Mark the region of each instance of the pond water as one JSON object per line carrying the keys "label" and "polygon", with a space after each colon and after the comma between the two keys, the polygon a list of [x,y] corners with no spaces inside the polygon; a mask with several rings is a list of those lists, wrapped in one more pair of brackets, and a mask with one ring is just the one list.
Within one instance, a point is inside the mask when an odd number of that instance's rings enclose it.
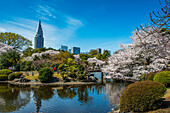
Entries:
{"label": "pond water", "polygon": [[4,112],[25,113],[31,112],[36,113],[34,112],[53,113],[106,113],[110,111],[118,105],[119,103],[120,96],[127,84],[125,83],[119,83],[107,81],[106,82],[105,84],[91,85],[87,85],[69,86],[71,85],[63,86],[50,87],[48,86],[37,86],[31,87],[15,86],[8,84],[0,84],[0,112]]}

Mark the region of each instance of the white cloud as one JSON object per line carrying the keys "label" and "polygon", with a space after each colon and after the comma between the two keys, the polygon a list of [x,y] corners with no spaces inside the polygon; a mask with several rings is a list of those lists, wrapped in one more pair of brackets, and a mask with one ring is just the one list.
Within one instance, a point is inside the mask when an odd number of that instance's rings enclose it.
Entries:
{"label": "white cloud", "polygon": [[40,15],[48,16],[54,18],[55,18],[57,17],[53,14],[55,10],[51,7],[47,5],[38,5],[36,8],[37,13],[42,14]]}
{"label": "white cloud", "polygon": [[[48,47],[58,48],[62,43],[66,42],[70,39],[74,37],[76,33],[76,30],[83,26],[83,23],[79,20],[69,17],[68,16],[66,20],[67,21],[63,22],[68,24],[63,28],[60,28],[54,25],[45,23],[42,20],[42,26],[44,34],[45,42],[45,46]],[[4,31],[13,32],[21,35],[31,40],[33,43],[34,45],[34,39],[36,31],[38,25],[38,21],[33,20],[29,19],[21,18],[17,18],[12,21],[5,21],[1,23],[0,24],[3,28],[0,28],[0,31]]]}
{"label": "white cloud", "polygon": [[4,32],[8,30],[5,29],[0,27],[0,32]]}

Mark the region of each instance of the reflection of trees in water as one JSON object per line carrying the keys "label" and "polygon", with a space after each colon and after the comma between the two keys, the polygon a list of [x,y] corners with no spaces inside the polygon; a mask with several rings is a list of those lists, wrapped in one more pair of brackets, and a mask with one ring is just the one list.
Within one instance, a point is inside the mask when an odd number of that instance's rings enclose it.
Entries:
{"label": "reflection of trees in water", "polygon": [[30,91],[26,90],[28,91],[26,91],[23,89],[15,87],[12,87],[6,84],[0,84],[0,111],[3,112],[12,112],[18,110],[23,106],[24,106],[29,102],[31,98],[30,95]]}
{"label": "reflection of trees in water", "polygon": [[110,105],[112,106],[116,106],[119,105],[120,101],[120,97],[122,93],[126,86],[125,84],[121,83],[113,83],[115,84],[111,83],[107,83],[105,87],[107,99],[110,101]]}
{"label": "reflection of trees in water", "polygon": [[89,97],[88,86],[82,86],[78,88],[78,91],[77,89],[79,99],[78,99],[81,103],[85,103],[90,102],[91,104],[93,99],[90,95]]}
{"label": "reflection of trees in water", "polygon": [[34,93],[33,98],[34,98],[34,102],[36,106],[36,112],[39,112],[42,105],[42,98],[44,100],[48,100],[53,97],[54,93],[53,89],[51,88],[53,87],[45,86],[41,86],[37,89],[33,89]]}
{"label": "reflection of trees in water", "polygon": [[63,99],[73,99],[77,94],[78,96],[78,101],[82,102],[80,103],[92,102],[92,97],[89,96],[88,87],[89,86],[76,86],[78,87],[74,86],[76,87],[63,86],[63,88],[61,89],[57,89],[58,96]]}
{"label": "reflection of trees in water", "polygon": [[71,88],[63,87],[63,89],[58,89],[57,92],[59,97],[63,99],[71,99],[75,97],[77,93],[76,92],[76,88]]}

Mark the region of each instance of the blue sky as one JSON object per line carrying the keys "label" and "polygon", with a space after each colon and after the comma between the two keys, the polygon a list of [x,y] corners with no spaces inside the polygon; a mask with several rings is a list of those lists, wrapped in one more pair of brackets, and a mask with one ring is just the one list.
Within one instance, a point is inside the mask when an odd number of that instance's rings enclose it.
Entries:
{"label": "blue sky", "polygon": [[131,43],[131,39],[129,37],[131,36],[134,29],[142,24],[147,24],[151,22],[149,16],[149,12],[160,10],[161,6],[159,3],[159,0],[0,0],[0,32],[12,32],[20,34],[34,42],[34,38],[38,24],[39,16],[41,16],[43,32],[44,32],[45,43],[45,47],[50,47],[58,49],[62,45],[66,45],[70,48],[73,46],[77,47],[81,47],[81,51],[89,51],[90,49],[103,48],[113,51],[119,50],[120,43]]}

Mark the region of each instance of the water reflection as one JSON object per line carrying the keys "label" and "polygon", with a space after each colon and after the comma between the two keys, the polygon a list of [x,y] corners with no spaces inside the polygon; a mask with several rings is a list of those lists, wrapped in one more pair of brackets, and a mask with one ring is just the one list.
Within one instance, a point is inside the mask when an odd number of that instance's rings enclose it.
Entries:
{"label": "water reflection", "polygon": [[[26,109],[24,112],[46,112],[46,110],[53,110],[50,112],[63,112],[68,101],[70,102],[69,106],[70,112],[85,112],[83,109],[86,109],[86,112],[92,112],[96,112],[95,109],[97,109],[101,112],[106,112],[113,107],[117,106],[119,103],[120,96],[126,85],[125,83],[118,83],[110,82],[105,84],[91,85],[71,86],[65,86],[51,87],[47,86],[31,87],[15,87],[8,84],[0,84],[0,111],[3,112],[10,112],[17,111],[22,112],[22,110]],[[82,111],[74,111],[75,109],[75,105],[77,109],[81,107]],[[50,104],[50,107],[45,106]],[[27,110],[25,107],[27,105]],[[57,102],[55,101],[53,100],[57,100]],[[33,106],[30,105],[35,105]]]}
{"label": "water reflection", "polygon": [[0,111],[3,112],[10,112],[18,110],[23,106],[25,106],[28,102],[29,104],[30,99],[31,99],[30,95],[30,91],[27,90],[26,92],[24,89],[20,89],[16,87],[12,87],[11,85],[1,84],[0,87]]}

